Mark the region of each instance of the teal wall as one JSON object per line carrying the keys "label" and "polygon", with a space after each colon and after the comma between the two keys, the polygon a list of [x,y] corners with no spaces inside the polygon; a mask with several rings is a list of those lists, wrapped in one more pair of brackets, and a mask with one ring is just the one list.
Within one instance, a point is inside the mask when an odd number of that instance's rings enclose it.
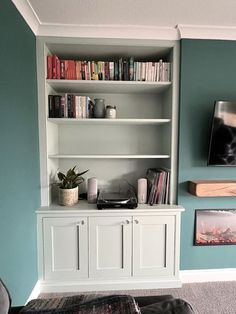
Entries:
{"label": "teal wall", "polygon": [[192,195],[187,192],[187,181],[201,179],[236,179],[236,167],[207,167],[207,157],[212,113],[214,100],[236,100],[236,41],[197,40],[181,40],[181,46],[180,98],[180,136],[179,159],[179,184],[178,203],[184,206],[186,210],[182,216],[181,245],[181,269],[231,268],[236,267],[236,246],[232,245],[218,246],[204,246],[206,247],[193,246],[194,222],[194,213],[195,209],[236,208],[236,198],[199,198]]}
{"label": "teal wall", "polygon": [[[36,42],[35,37],[10,0],[1,0],[0,7],[0,19],[1,23],[0,32],[1,43],[0,56],[0,93],[1,97],[0,108],[0,138],[1,146],[0,163],[1,167],[0,188],[0,275],[6,283],[13,298],[13,304],[21,304],[25,302],[37,281],[36,222],[35,211],[40,205],[39,159],[37,110],[36,61]],[[194,209],[221,208],[236,208],[236,202],[234,198],[198,198],[191,195],[187,192],[187,181],[197,179],[236,179],[236,168],[218,167],[206,167],[211,117],[214,100],[236,100],[236,42],[232,41],[198,40],[181,40],[180,106],[180,136],[179,159],[179,184],[178,203],[183,205],[186,210],[182,216],[181,245],[181,269],[227,268],[236,267],[236,246],[227,246],[197,247],[193,245],[194,221]]]}
{"label": "teal wall", "polygon": [[0,5],[0,91],[0,141],[1,145],[0,152],[0,229],[0,275],[7,284],[13,299],[13,304],[21,304],[25,302],[37,281],[36,231],[36,221],[35,210],[40,206],[39,163],[37,105],[36,60],[36,38],[10,0],[1,0]]}

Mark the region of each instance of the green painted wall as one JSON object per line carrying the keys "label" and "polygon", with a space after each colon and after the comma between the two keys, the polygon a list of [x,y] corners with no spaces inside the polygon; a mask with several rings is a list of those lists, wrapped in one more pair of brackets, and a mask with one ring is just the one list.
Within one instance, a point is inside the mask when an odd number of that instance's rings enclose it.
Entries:
{"label": "green painted wall", "polygon": [[37,103],[36,60],[36,38],[10,0],[1,0],[0,7],[0,36],[1,40],[0,47],[0,131],[0,141],[1,145],[0,162],[0,253],[0,275],[7,284],[13,299],[13,304],[23,304],[28,297],[37,281],[36,230],[36,220],[35,211],[40,205],[39,161]]}
{"label": "green painted wall", "polygon": [[207,167],[207,157],[212,113],[214,100],[236,100],[236,41],[197,40],[181,40],[181,46],[180,98],[180,136],[179,159],[179,184],[178,203],[184,206],[186,210],[182,216],[181,245],[181,269],[236,268],[236,246],[227,245],[223,246],[209,246],[203,247],[193,246],[194,222],[194,213],[195,209],[225,208],[236,208],[236,198],[198,198],[193,196],[187,192],[187,181],[199,179],[236,179],[236,168],[224,167]]}

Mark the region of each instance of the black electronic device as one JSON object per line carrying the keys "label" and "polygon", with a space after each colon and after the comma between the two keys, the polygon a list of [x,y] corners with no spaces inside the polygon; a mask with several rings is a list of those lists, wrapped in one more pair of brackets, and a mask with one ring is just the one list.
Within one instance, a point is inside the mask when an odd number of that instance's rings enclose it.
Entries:
{"label": "black electronic device", "polygon": [[215,101],[214,105],[214,109],[212,121],[212,126],[210,140],[208,160],[208,166],[236,166],[236,102],[224,101]]}
{"label": "black electronic device", "polygon": [[138,204],[136,195],[135,194],[132,190],[128,190],[125,192],[111,192],[101,191],[99,194],[97,201],[97,208],[100,209],[105,209],[112,208],[110,209],[123,208],[132,209],[136,208]]}

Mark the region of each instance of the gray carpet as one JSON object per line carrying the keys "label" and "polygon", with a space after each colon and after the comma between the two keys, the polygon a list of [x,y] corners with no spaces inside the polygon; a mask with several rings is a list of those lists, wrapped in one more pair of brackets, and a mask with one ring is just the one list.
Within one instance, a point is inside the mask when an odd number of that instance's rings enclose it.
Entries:
{"label": "gray carpet", "polygon": [[[196,314],[236,314],[236,281],[231,281],[229,282],[211,282],[199,283],[183,284],[182,288],[166,289],[138,290],[111,291],[97,292],[92,292],[90,293],[105,294],[129,294],[133,296],[150,295],[159,295],[170,294],[177,298],[181,298],[189,302],[192,306]],[[39,297],[45,298],[63,296],[73,295],[76,293],[51,293],[49,294],[41,294]],[[89,294],[86,291],[85,294]]]}

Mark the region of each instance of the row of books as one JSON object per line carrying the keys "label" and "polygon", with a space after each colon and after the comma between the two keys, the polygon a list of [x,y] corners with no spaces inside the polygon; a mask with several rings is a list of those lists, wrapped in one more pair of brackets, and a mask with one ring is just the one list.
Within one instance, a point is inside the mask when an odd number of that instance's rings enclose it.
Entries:
{"label": "row of books", "polygon": [[158,204],[169,204],[169,199],[170,179],[170,172],[168,169],[162,168],[148,168],[147,171],[146,175],[148,182],[148,201],[147,201],[149,205]]}
{"label": "row of books", "polygon": [[47,55],[47,79],[55,79],[78,80],[97,80],[142,81],[158,81],[162,82],[171,80],[171,64],[162,60],[155,62],[142,62],[134,61],[133,56],[127,60],[121,58],[117,61],[92,61],[70,60],[64,60],[60,59],[55,55]]}
{"label": "row of books", "polygon": [[48,117],[51,118],[92,118],[93,104],[91,100],[88,96],[83,96],[71,94],[67,94],[61,95],[48,95]]}

